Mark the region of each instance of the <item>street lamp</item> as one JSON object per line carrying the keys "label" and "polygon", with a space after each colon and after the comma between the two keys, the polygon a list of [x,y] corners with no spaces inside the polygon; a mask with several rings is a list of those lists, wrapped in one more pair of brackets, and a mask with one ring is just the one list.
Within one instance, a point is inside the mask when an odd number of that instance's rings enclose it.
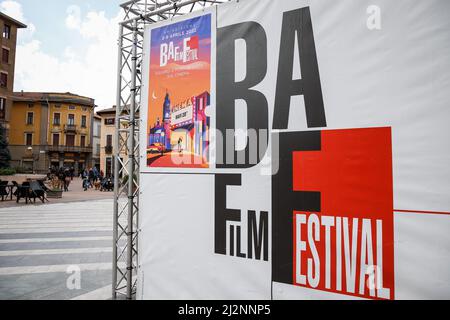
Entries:
{"label": "street lamp", "polygon": [[32,172],[33,174],[35,173],[34,166],[35,168],[34,163],[34,159],[33,150],[32,146],[30,146],[26,149],[31,153],[32,161],[33,159],[32,164]]}
{"label": "street lamp", "polygon": [[[33,159],[32,164],[32,171],[34,175],[35,173],[35,162],[38,161],[39,161],[39,154],[36,155],[36,157],[33,153],[33,147],[31,146],[30,145],[27,149],[31,155],[32,161]],[[42,154],[42,151],[41,152]]]}

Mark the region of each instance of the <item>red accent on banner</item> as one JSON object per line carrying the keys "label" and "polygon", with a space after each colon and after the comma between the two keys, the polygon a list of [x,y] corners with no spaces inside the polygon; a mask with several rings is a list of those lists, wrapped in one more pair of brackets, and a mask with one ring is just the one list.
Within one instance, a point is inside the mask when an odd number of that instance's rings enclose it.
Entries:
{"label": "red accent on banner", "polygon": [[[362,263],[367,264],[370,250],[366,247],[366,261],[361,261],[361,256],[363,243],[362,230],[363,220],[371,227],[366,229],[365,236],[370,232],[373,263],[377,265],[377,253],[382,248],[382,286],[390,291],[390,299],[394,299],[394,250],[393,205],[392,151],[391,128],[371,128],[368,129],[334,130],[322,132],[322,151],[294,152],[293,159],[293,186],[295,191],[315,191],[321,193],[321,213],[305,212],[294,212],[294,242],[299,241],[296,237],[296,221],[301,214],[305,215],[306,223],[301,225],[302,241],[306,241],[306,251],[302,252],[301,273],[307,275],[307,259],[314,259],[308,241],[308,220],[314,215],[318,216],[320,223],[320,240],[315,241],[320,263],[320,281],[315,289],[369,298],[380,298],[375,291],[375,297],[368,286],[364,286],[364,294],[360,292],[360,278],[366,282],[369,278],[361,269]],[[356,261],[355,276],[347,280],[354,279],[354,291],[347,287],[346,270],[350,270],[346,265],[345,257],[351,258],[353,222],[354,217],[358,219]],[[325,227],[322,223],[324,215],[333,217],[334,227],[329,227],[330,233],[330,256],[331,270],[328,279],[329,288],[325,288],[326,280],[326,267]],[[339,218],[341,226],[341,290],[337,290],[339,281],[336,274],[337,250],[336,223]],[[381,221],[382,231],[382,246],[377,247],[377,221]],[[298,243],[294,243],[294,284],[298,284],[296,280],[296,259]],[[344,249],[344,229],[348,230],[349,251]],[[307,279],[306,287],[311,287]],[[346,222],[344,227],[344,217]]]}
{"label": "red accent on banner", "polygon": [[450,215],[450,212],[431,211],[411,210],[404,210],[394,209],[394,212],[399,213],[406,213],[419,214],[423,214],[440,215]]}
{"label": "red accent on banner", "polygon": [[198,49],[199,45],[199,38],[198,36],[194,36],[192,37],[191,37],[190,41],[187,42],[187,46],[188,45],[190,49]]}

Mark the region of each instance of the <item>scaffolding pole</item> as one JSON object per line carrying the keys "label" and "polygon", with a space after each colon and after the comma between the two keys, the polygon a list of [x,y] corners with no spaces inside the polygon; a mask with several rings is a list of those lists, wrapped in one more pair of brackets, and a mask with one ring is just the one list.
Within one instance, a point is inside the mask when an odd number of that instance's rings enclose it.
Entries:
{"label": "scaffolding pole", "polygon": [[[113,222],[113,261],[112,284],[113,282],[112,291],[112,298],[115,299],[117,298],[116,288],[115,284],[117,283],[117,272],[114,271],[117,270],[117,264],[118,252],[117,248],[118,232],[118,194],[118,188],[119,184],[115,180],[114,187],[115,187],[114,194],[115,192],[113,211],[114,211]],[[121,80],[122,76],[120,71],[122,66],[122,45],[123,27],[121,24],[119,27],[118,52],[118,63],[117,70],[119,70],[117,77],[117,88],[119,88],[117,95],[116,102],[116,109],[120,107],[121,101]],[[118,163],[114,158],[114,177],[119,176]],[[119,121],[118,112],[116,112],[115,124],[116,128],[116,132],[118,132],[120,128],[119,125]],[[117,136],[114,141],[114,150],[119,150],[119,140]]]}
{"label": "scaffolding pole", "polygon": [[230,0],[129,0],[120,5],[124,13],[122,21],[119,25],[117,76],[116,113],[114,149],[114,171],[113,250],[112,298],[130,300],[136,298],[138,261],[138,230],[140,185],[139,177],[140,147],[139,137],[142,77],[144,31],[146,26],[161,21],[169,19],[225,2]]}

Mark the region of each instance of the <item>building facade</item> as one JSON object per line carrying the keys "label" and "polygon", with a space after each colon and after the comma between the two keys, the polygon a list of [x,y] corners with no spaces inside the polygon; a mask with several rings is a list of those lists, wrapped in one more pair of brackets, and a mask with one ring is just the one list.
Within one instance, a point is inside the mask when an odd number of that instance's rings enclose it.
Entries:
{"label": "building facade", "polygon": [[9,147],[11,155],[11,166],[21,168],[38,173],[46,173],[51,167],[58,168],[64,167],[74,168],[76,175],[80,170],[93,166],[93,146],[94,100],[89,98],[69,93],[42,93],[21,92],[13,94],[13,105],[10,120],[12,124],[10,129],[9,142]]}
{"label": "building facade", "polygon": [[0,12],[0,27],[2,32],[1,39],[1,49],[2,51],[0,69],[0,127],[5,131],[7,139],[9,135],[10,120],[12,104],[12,99],[14,84],[16,49],[18,29],[26,28],[26,25]]}
{"label": "building facade", "polygon": [[[108,109],[97,111],[97,115],[101,118],[101,128],[100,151],[100,169],[104,173],[106,177],[112,177],[114,173],[114,148],[116,140],[116,106]],[[128,161],[128,155],[126,151],[122,151],[120,154],[121,161],[124,162]],[[120,127],[125,129],[127,124],[121,123]],[[119,168],[119,175],[123,177],[123,174]]]}
{"label": "building facade", "polygon": [[95,166],[99,171],[101,167],[101,159],[100,155],[101,145],[101,134],[102,118],[96,114],[94,114],[93,135],[93,166]]}
{"label": "building facade", "polygon": [[113,154],[115,142],[116,124],[115,122],[116,118],[116,110],[114,106],[113,108],[105,109],[97,112],[97,114],[101,119],[101,128],[100,151],[100,168],[103,172],[106,177],[111,177],[114,172],[114,158]]}

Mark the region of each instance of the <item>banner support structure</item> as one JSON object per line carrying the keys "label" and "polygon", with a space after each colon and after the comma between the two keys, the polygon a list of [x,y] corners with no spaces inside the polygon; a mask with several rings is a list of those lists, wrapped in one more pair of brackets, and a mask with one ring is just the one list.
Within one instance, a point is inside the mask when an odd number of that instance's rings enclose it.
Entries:
{"label": "banner support structure", "polygon": [[113,224],[113,258],[112,281],[112,299],[134,299],[136,295],[138,266],[138,239],[139,197],[140,193],[139,182],[139,164],[141,155],[139,153],[139,134],[142,79],[141,69],[143,60],[143,42],[145,26],[225,2],[230,0],[130,0],[121,4],[124,14],[123,19],[119,26],[117,81],[116,112],[116,129],[113,154],[114,158],[114,191]]}
{"label": "banner support structure", "polygon": [[[112,291],[112,298],[115,299],[117,298],[117,288],[115,285],[117,282],[117,272],[113,272],[117,269],[117,262],[118,254],[117,241],[119,237],[118,232],[118,217],[119,219],[118,210],[118,194],[119,196],[118,187],[118,181],[114,180],[115,191],[114,202],[113,229],[113,261],[112,284],[113,282]],[[122,75],[120,70],[117,76],[117,85],[118,91],[116,103],[116,116],[115,120],[116,132],[118,132],[120,128],[119,125],[119,113],[117,110],[121,103],[121,92],[120,88]],[[117,69],[121,70],[122,66],[122,48],[123,38],[122,40],[124,26],[120,25],[119,28],[118,51],[118,64]],[[115,156],[114,161],[114,177],[118,177],[119,176],[118,163]],[[114,150],[119,150],[119,140],[117,135],[114,141]]]}

